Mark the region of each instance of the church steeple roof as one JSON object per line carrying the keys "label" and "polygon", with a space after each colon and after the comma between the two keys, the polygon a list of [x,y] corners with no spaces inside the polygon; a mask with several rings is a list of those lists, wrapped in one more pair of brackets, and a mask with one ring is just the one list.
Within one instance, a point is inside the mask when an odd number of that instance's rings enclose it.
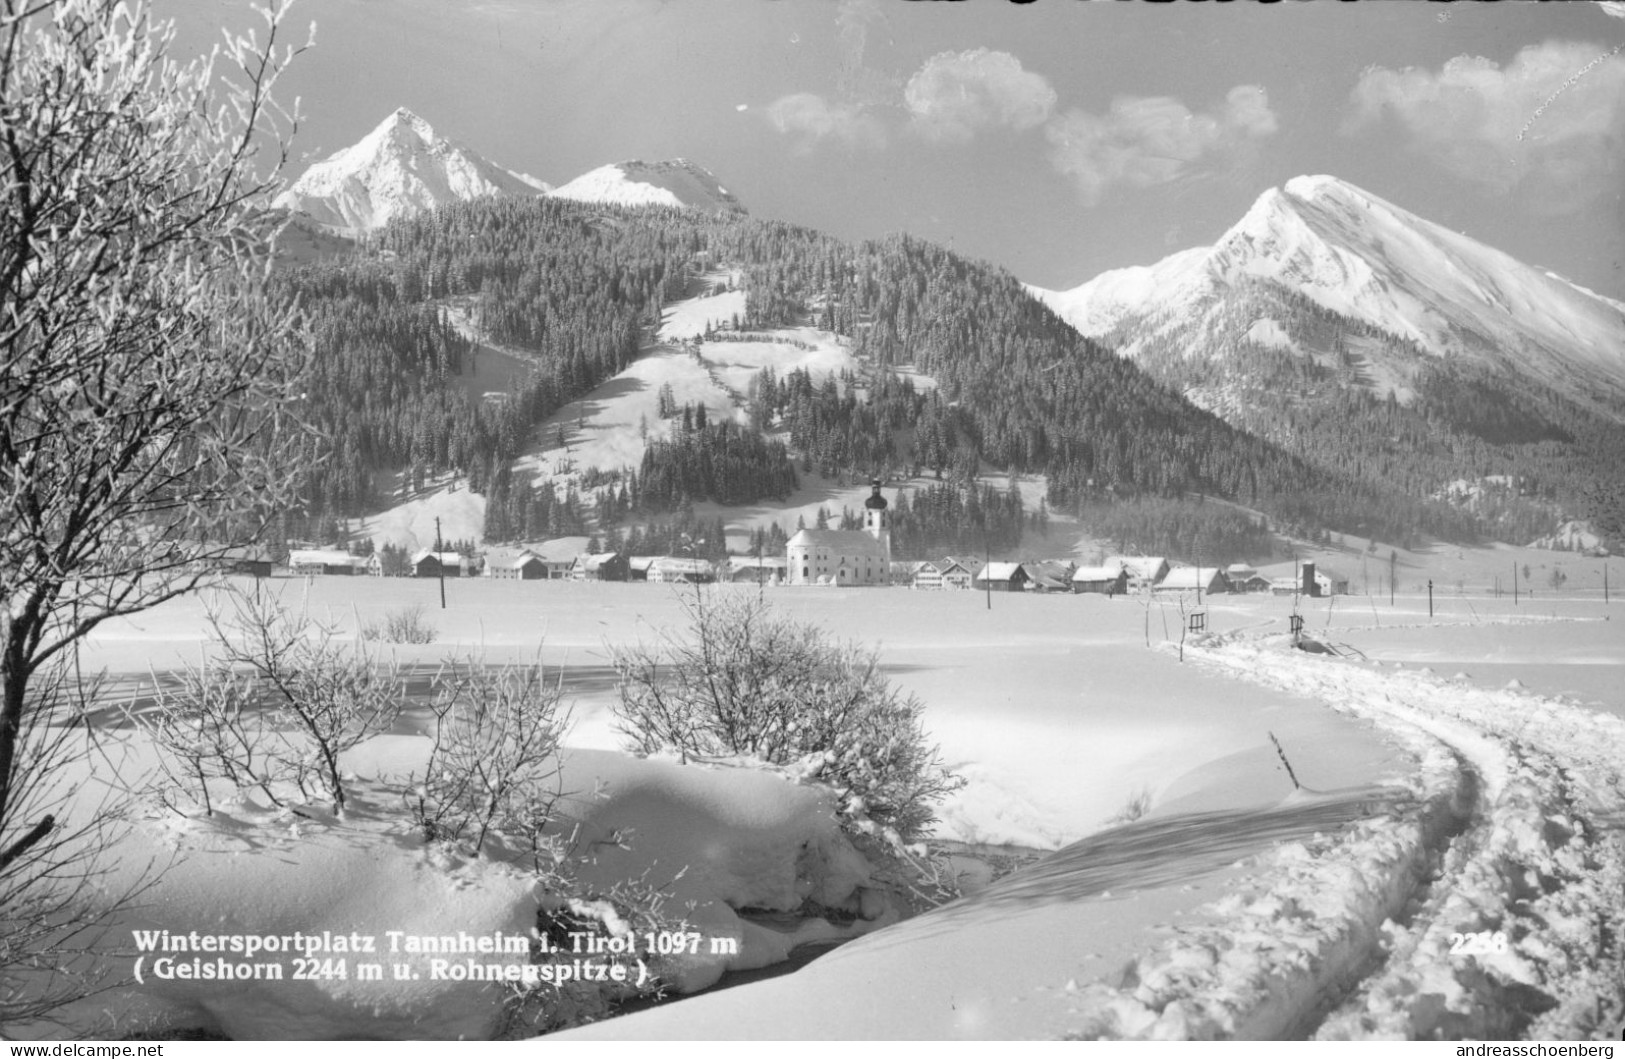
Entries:
{"label": "church steeple roof", "polygon": [[865,500],[864,505],[866,509],[875,510],[885,510],[888,506],[888,502],[881,494],[881,481],[878,477],[872,480],[873,494]]}

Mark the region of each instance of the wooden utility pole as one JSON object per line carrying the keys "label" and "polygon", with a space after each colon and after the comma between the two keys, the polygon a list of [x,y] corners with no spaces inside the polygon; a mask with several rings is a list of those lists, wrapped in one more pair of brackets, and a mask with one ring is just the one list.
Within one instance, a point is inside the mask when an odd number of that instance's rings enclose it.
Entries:
{"label": "wooden utility pole", "polygon": [[439,576],[439,584],[441,608],[446,610],[446,604],[444,584],[444,578],[443,549],[441,533],[441,521],[438,515],[435,519],[436,525],[436,551],[435,556],[436,566]]}
{"label": "wooden utility pole", "polygon": [[984,566],[983,570],[984,584],[986,595],[986,609],[991,611],[991,586],[989,566],[990,564],[990,546],[985,537],[984,542]]}
{"label": "wooden utility pole", "polygon": [[1518,576],[1518,570],[1516,560],[1512,565],[1512,577],[1513,581],[1515,608],[1519,601]]}
{"label": "wooden utility pole", "polygon": [[1434,615],[1433,592],[1433,582],[1430,578],[1427,585],[1428,593],[1429,616],[1430,620]]}

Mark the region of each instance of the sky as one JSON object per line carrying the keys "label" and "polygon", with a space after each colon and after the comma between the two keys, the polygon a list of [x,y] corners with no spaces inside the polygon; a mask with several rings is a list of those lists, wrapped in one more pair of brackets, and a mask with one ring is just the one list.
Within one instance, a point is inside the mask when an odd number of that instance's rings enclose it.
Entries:
{"label": "sky", "polygon": [[[1214,242],[1264,190],[1303,173],[1325,173],[1606,295],[1625,300],[1625,3],[1290,2],[1275,4],[1159,4],[1102,0],[934,3],[854,0],[302,0],[287,18],[300,41],[314,21],[314,45],[295,58],[277,89],[303,112],[289,175],[357,140],[401,105],[490,160],[557,185],[606,162],[684,157],[707,168],[758,217],[802,224],[854,239],[905,231],[1006,268],[1026,282],[1064,290],[1110,268],[1149,264],[1175,251]],[[178,21],[177,55],[203,49],[223,26],[245,25],[246,0],[156,0],[159,13]]]}

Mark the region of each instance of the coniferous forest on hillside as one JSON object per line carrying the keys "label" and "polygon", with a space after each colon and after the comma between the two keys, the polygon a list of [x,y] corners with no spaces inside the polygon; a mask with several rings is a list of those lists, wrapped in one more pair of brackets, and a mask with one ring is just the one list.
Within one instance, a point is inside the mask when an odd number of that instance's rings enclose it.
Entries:
{"label": "coniferous forest on hillside", "polygon": [[[1183,392],[1224,394],[1232,422],[1320,466],[1360,480],[1379,481],[1408,496],[1434,496],[1457,478],[1477,487],[1470,507],[1484,534],[1521,543],[1550,532],[1558,511],[1585,514],[1609,538],[1625,535],[1625,427],[1527,378],[1507,379],[1483,368],[1429,356],[1412,341],[1332,311],[1295,292],[1245,276],[1235,281],[1237,291],[1217,313],[1191,311],[1186,327],[1159,327],[1157,321],[1128,321],[1102,339],[1110,344],[1136,341],[1135,362],[1155,378]],[[1373,388],[1373,362],[1414,366],[1405,379],[1413,397],[1405,402]],[[1248,331],[1257,320],[1271,320],[1312,356],[1254,339]]]}
{"label": "coniferous forest on hillside", "polygon": [[[1256,553],[1266,529],[1233,509],[1173,518],[1169,503],[1193,511],[1206,496],[1225,498],[1264,512],[1274,529],[1316,538],[1336,531],[1403,543],[1427,536],[1464,540],[1496,533],[1495,512],[1471,512],[1425,498],[1449,479],[1510,464],[1540,475],[1553,500],[1568,500],[1619,532],[1618,496],[1586,455],[1618,437],[1600,417],[1566,416],[1569,434],[1553,433],[1554,412],[1537,393],[1518,405],[1469,378],[1431,377],[1411,407],[1347,396],[1309,410],[1287,404],[1239,429],[1188,402],[1158,376],[1159,350],[1142,370],[1064,324],[1007,273],[906,235],[855,245],[788,224],[680,210],[493,198],[461,203],[393,222],[344,255],[284,269],[277,281],[308,308],[319,360],[306,411],[323,432],[322,451],[305,453],[307,510],[283,519],[285,538],[320,538],[337,518],[379,506],[385,481],[399,472],[412,487],[453,472],[488,499],[487,539],[533,539],[561,532],[616,531],[633,521],[679,525],[697,500],[739,505],[784,497],[809,473],[857,478],[926,475],[939,484],[900,501],[896,522],[901,555],[1015,544],[1044,517],[971,487],[988,468],[1048,476],[1047,510],[1083,514],[1128,548],[1180,553],[1179,543]],[[742,270],[748,304],[741,330],[812,324],[844,335],[873,369],[865,380],[764,372],[751,389],[751,430],[672,408],[689,422],[671,440],[652,445],[640,466],[609,470],[580,492],[517,480],[511,466],[545,418],[626,368],[649,341],[665,304],[685,296],[699,272],[720,263]],[[450,319],[453,304],[493,341],[526,352],[535,367],[504,400],[480,400],[458,384],[476,350]],[[1272,373],[1312,371],[1274,351],[1254,349],[1244,366],[1267,386]],[[939,384],[922,392],[886,369],[909,364]],[[1527,535],[1534,516],[1517,507],[1514,532]]]}

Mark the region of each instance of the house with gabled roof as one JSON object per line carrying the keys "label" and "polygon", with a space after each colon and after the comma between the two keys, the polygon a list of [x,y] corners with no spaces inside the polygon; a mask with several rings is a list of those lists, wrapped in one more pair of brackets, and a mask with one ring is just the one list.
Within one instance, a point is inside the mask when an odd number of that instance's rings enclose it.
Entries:
{"label": "house with gabled roof", "polygon": [[[1349,584],[1347,577],[1333,570],[1316,564],[1313,570],[1313,575],[1319,596],[1326,596],[1348,594]],[[1306,568],[1311,564],[1305,563]]]}
{"label": "house with gabled roof", "polygon": [[268,578],[272,575],[273,561],[269,550],[260,545],[225,548],[212,557],[215,568],[230,574],[241,574],[261,578]]}
{"label": "house with gabled roof", "polygon": [[1029,580],[1026,572],[1020,563],[1012,562],[994,561],[987,563],[977,574],[973,582],[973,588],[979,591],[986,590],[1005,592],[1018,592],[1025,591]]}
{"label": "house with gabled roof", "polygon": [[1071,592],[1071,579],[1075,569],[1074,564],[1068,561],[1055,560],[1025,562],[1020,565],[1028,577],[1027,590],[1049,592]]}
{"label": "house with gabled roof", "polygon": [[1169,573],[1170,565],[1165,557],[1123,556],[1119,555],[1108,558],[1104,565],[1109,566],[1119,566],[1127,572],[1129,590],[1135,590],[1147,585],[1155,586]]}
{"label": "house with gabled roof", "polygon": [[423,550],[414,554],[411,559],[414,577],[424,578],[449,577],[461,577],[464,570],[464,557],[456,552],[435,552],[431,550]]}
{"label": "house with gabled roof", "polygon": [[330,575],[349,576],[356,573],[357,559],[348,552],[334,549],[303,549],[290,551],[288,559],[291,572],[297,575]]}
{"label": "house with gabled roof", "polygon": [[1103,594],[1108,596],[1121,595],[1127,593],[1128,575],[1121,565],[1114,566],[1094,566],[1080,567],[1074,571],[1071,581],[1072,591],[1077,594]]}
{"label": "house with gabled roof", "polygon": [[787,559],[773,556],[731,556],[728,561],[728,577],[730,581],[737,583],[776,584],[784,581],[787,568]]}
{"label": "house with gabled roof", "polygon": [[545,579],[568,579],[578,556],[585,551],[582,537],[567,537],[547,541],[531,546],[526,550],[539,559],[545,572]]}
{"label": "house with gabled roof", "polygon": [[982,560],[974,558],[949,556],[939,563],[942,571],[943,588],[968,589],[972,587],[984,564]]}
{"label": "house with gabled roof", "polygon": [[1192,566],[1171,569],[1152,589],[1157,593],[1186,591],[1199,592],[1205,594],[1221,594],[1229,592],[1229,586],[1224,572],[1214,567],[1200,567]]}
{"label": "house with gabled roof", "polygon": [[610,581],[628,581],[628,563],[626,558],[614,552],[582,554],[577,557],[569,572],[572,580]]}
{"label": "house with gabled roof", "polygon": [[895,560],[891,563],[890,572],[890,584],[916,588],[916,577],[925,563],[918,561],[899,561]]}
{"label": "house with gabled roof", "polygon": [[685,583],[689,584],[710,583],[716,581],[716,570],[712,563],[705,559],[663,556],[656,559],[648,568],[648,581],[658,583]]}

